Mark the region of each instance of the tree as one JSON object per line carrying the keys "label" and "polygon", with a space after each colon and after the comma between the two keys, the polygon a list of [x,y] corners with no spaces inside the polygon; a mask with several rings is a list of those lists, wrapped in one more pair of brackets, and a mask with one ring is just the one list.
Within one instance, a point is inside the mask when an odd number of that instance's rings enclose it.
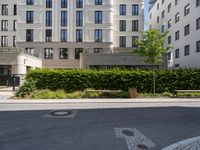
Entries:
{"label": "tree", "polygon": [[[136,43],[138,47],[135,49],[134,49],[133,53],[137,54],[140,56],[144,57],[145,62],[146,62],[153,65],[161,63],[163,60],[163,55],[164,55],[166,51],[170,50],[171,46],[165,46],[165,40],[168,34],[168,31],[162,33],[156,29],[149,29],[149,30],[142,32],[142,40],[135,39],[137,40],[133,41]],[[153,86],[153,92],[155,95],[155,74],[154,72]],[[154,71],[154,69],[152,70]]]}

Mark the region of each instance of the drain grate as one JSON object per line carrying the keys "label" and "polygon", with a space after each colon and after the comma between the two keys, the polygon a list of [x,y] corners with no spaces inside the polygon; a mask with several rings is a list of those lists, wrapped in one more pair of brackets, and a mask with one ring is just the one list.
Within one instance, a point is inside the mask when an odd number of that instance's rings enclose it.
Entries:
{"label": "drain grate", "polygon": [[64,110],[59,110],[57,111],[53,111],[49,113],[49,115],[58,116],[67,116],[72,114],[72,111]]}
{"label": "drain grate", "polygon": [[122,130],[122,133],[127,136],[134,136],[134,133],[132,131],[128,130]]}
{"label": "drain grate", "polygon": [[150,149],[145,145],[141,144],[140,144],[136,146],[139,147],[137,148],[144,150]]}
{"label": "drain grate", "polygon": [[74,118],[78,112],[78,110],[54,110],[48,113],[43,116],[45,118]]}

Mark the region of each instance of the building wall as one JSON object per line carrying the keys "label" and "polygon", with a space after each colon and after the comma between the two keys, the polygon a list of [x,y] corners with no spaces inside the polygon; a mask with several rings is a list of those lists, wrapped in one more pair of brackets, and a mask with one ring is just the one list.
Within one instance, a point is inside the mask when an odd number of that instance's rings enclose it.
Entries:
{"label": "building wall", "polygon": [[[175,0],[166,0],[162,5],[162,0],[157,0],[156,2],[151,9],[149,13],[149,15],[151,15],[149,22],[151,28],[155,28],[160,30],[161,32],[162,25],[165,25],[165,31],[169,29],[169,36],[171,36],[171,38],[172,44],[171,42],[172,49],[168,52],[171,52],[171,58],[168,62],[168,67],[181,67],[185,68],[185,67],[189,68],[190,67],[195,68],[200,67],[199,59],[200,55],[200,53],[196,51],[196,42],[200,40],[200,30],[196,30],[196,21],[200,16],[200,6],[196,7],[196,0],[179,0],[178,4],[176,6],[175,4]],[[184,33],[184,27],[189,24],[190,26],[190,34],[185,36]],[[185,56],[184,53],[184,48],[186,45],[190,45],[190,54]],[[190,12],[189,14],[185,16],[184,13],[184,9],[186,5],[187,5],[190,4]],[[176,23],[175,22],[175,15],[180,12],[180,21]],[[175,58],[175,50],[179,48],[179,58]],[[175,40],[175,32],[176,32],[179,31],[179,36],[180,36],[179,40]],[[171,18],[171,28],[168,29],[168,22]],[[168,12],[168,6],[171,2],[171,10],[172,11]],[[165,10],[165,16],[166,17],[162,18],[162,11]],[[157,24],[157,17],[159,16],[160,21]],[[166,44],[168,44],[168,39],[166,39]],[[156,8],[159,3],[159,9]]]}

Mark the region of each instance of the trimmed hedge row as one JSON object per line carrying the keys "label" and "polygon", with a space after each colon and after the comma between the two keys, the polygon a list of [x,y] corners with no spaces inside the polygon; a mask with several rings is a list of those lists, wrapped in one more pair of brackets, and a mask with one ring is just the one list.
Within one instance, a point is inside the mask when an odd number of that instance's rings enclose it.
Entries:
{"label": "trimmed hedge row", "polygon": [[[36,82],[36,87],[39,89],[44,89],[57,90],[62,89],[68,92],[71,92],[79,90],[83,90],[87,88],[100,89],[105,89],[116,90],[120,89],[126,91],[127,91],[129,87],[136,87],[139,92],[150,93],[152,92],[153,82],[153,78],[154,72],[151,70],[121,70],[117,69],[113,70],[79,70],[81,69],[75,70],[68,70],[42,69],[34,70],[29,72],[26,77],[27,81],[32,81]],[[200,69],[181,69],[177,70],[155,70],[156,78],[156,92],[159,93],[168,92],[172,92],[175,88],[180,89],[200,89]]]}

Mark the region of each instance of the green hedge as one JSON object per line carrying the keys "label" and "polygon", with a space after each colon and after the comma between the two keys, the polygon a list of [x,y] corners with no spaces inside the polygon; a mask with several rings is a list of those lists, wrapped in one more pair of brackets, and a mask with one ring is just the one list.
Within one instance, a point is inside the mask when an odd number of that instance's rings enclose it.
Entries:
{"label": "green hedge", "polygon": [[[127,91],[129,87],[136,87],[139,92],[150,93],[152,92],[153,76],[154,71],[150,70],[118,70],[120,69],[112,70],[100,70],[102,71],[94,70],[66,70],[43,69],[39,70],[34,70],[29,72],[26,77],[27,81],[32,81],[32,80],[36,82],[36,87],[39,89],[44,89],[57,90],[62,89],[66,91],[71,92],[79,90],[83,90],[87,88],[100,89],[111,89],[109,90],[115,89],[115,90],[119,89]],[[156,78],[156,93],[170,92],[176,88],[179,89],[200,89],[200,69],[194,69],[196,70],[188,69],[182,69],[178,70],[155,70]]]}

